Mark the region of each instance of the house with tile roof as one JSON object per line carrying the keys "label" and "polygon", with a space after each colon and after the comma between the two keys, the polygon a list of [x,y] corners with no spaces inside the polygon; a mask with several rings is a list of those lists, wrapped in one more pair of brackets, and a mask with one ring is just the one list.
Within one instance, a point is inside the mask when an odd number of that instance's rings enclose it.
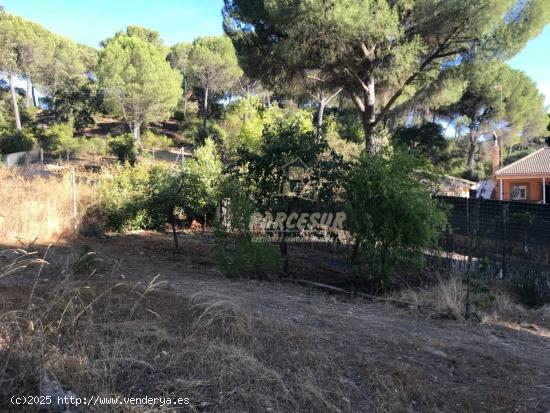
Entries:
{"label": "house with tile roof", "polygon": [[544,147],[513,163],[502,168],[498,168],[500,160],[498,147],[495,139],[495,145],[493,149],[493,167],[495,186],[494,184],[493,199],[541,203],[545,204],[550,202],[550,147]]}

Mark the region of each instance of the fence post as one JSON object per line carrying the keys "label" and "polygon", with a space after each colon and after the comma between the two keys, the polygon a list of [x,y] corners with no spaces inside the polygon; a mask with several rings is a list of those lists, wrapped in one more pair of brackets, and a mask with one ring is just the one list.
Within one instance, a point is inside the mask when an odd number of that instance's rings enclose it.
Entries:
{"label": "fence post", "polygon": [[73,227],[76,232],[77,228],[77,202],[76,185],[75,168],[72,169],[71,178],[72,183],[73,203]]}
{"label": "fence post", "polygon": [[155,160],[155,149],[153,146],[152,151],[152,158],[154,162]]}
{"label": "fence post", "polygon": [[43,154],[43,149],[41,146],[40,151],[40,159],[41,169],[43,169],[43,160],[44,162]]}

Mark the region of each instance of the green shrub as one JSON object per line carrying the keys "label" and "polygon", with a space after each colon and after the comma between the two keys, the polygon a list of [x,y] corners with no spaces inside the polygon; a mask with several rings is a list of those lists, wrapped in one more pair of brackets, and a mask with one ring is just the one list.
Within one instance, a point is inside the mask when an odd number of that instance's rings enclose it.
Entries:
{"label": "green shrub", "polygon": [[157,164],[153,165],[147,162],[141,162],[133,167],[127,164],[117,166],[112,177],[104,179],[100,186],[100,206],[108,227],[118,231],[136,230],[140,229],[159,230],[167,223],[173,206],[177,204],[184,204],[183,192],[176,194],[182,179],[178,174],[165,164]]}
{"label": "green shrub", "polygon": [[283,259],[276,245],[271,243],[255,242],[249,229],[249,220],[255,208],[248,195],[236,181],[232,181],[226,188],[224,192],[228,197],[227,220],[231,227],[226,227],[225,222],[221,222],[215,233],[216,238],[215,247],[215,260],[221,271],[227,276],[232,278],[242,276],[247,276],[261,278],[269,272],[277,270],[283,264]]}
{"label": "green shrub", "polygon": [[58,155],[65,155],[67,151],[73,153],[78,150],[81,144],[80,140],[74,136],[72,123],[69,122],[65,123],[58,123],[51,126],[42,134],[41,141],[43,148],[49,150]]}
{"label": "green shrub", "polygon": [[123,134],[118,136],[108,137],[107,139],[107,143],[110,150],[118,159],[121,163],[128,162],[133,165],[137,159],[137,152],[134,138],[132,134]]}
{"label": "green shrub", "polygon": [[35,124],[37,119],[38,109],[39,108],[33,107],[28,107],[30,108],[26,108],[21,111],[20,119],[23,124]]}
{"label": "green shrub", "polygon": [[153,149],[151,148],[160,149],[169,149],[172,145],[172,140],[168,137],[164,135],[156,134],[149,129],[142,134],[141,139],[142,144],[143,148],[148,149]]}
{"label": "green shrub", "polygon": [[23,133],[19,134],[14,129],[8,128],[0,131],[0,153],[4,154],[8,154],[18,152],[29,151],[33,149],[37,144],[37,140],[35,136],[31,132],[27,131],[23,131]]}
{"label": "green shrub", "polygon": [[206,224],[208,214],[212,215],[219,200],[220,185],[222,180],[222,172],[223,166],[215,144],[212,139],[207,138],[204,145],[196,149],[195,154],[196,159],[187,159],[185,165],[185,170],[196,179],[198,190],[193,196],[188,199],[188,204],[193,214]]}
{"label": "green shrub", "polygon": [[438,178],[429,173],[427,162],[399,150],[393,154],[386,151],[376,155],[365,154],[349,173],[345,184],[348,208],[348,223],[355,242],[355,255],[362,255],[365,264],[359,266],[361,275],[372,283],[372,288],[385,288],[389,286],[398,264],[417,267],[421,263],[423,249],[436,247],[440,230],[446,223],[446,214],[437,201],[432,198],[432,192]]}

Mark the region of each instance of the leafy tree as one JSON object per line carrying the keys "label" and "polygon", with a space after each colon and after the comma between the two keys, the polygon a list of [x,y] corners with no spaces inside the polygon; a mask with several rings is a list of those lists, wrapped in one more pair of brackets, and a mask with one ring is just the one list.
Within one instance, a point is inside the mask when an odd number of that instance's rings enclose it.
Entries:
{"label": "leafy tree", "polygon": [[[505,64],[497,61],[493,61],[488,64],[479,64],[465,65],[448,74],[459,79],[462,83],[462,91],[457,101],[447,106],[441,107],[435,111],[455,119],[462,117],[467,120],[468,137],[467,164],[470,173],[474,170],[475,151],[480,135],[498,131],[502,138],[507,134],[507,146],[517,143],[522,136],[530,133],[532,138],[540,136],[544,129],[546,118],[546,110],[544,104],[544,97],[540,94],[536,85],[531,79],[522,72],[511,68]],[[500,148],[504,148],[502,139]]]}
{"label": "leafy tree", "polygon": [[202,101],[203,133],[206,134],[207,127],[208,107],[209,93],[221,92],[231,87],[236,81],[241,76],[242,72],[238,64],[234,48],[230,39],[224,36],[208,36],[195,39],[189,53],[190,67],[195,84],[202,89],[203,93]]}
{"label": "leafy tree", "polygon": [[447,153],[449,145],[443,133],[443,128],[438,123],[427,122],[416,126],[399,128],[392,134],[392,142],[394,146],[405,148],[420,156],[424,157],[429,160],[435,165],[439,165],[445,162],[448,158]]}
{"label": "leafy tree", "polygon": [[355,239],[353,259],[358,258],[359,253],[364,259],[364,276],[373,283],[373,289],[383,289],[389,286],[394,272],[400,263],[409,266],[419,263],[425,248],[436,248],[439,232],[446,222],[446,214],[432,197],[432,192],[437,181],[436,176],[429,172],[429,167],[426,162],[406,152],[383,150],[378,156],[366,153],[350,171],[346,178],[345,183],[348,211],[348,223],[350,231]]}
{"label": "leafy tree", "polygon": [[291,1],[225,0],[224,15],[224,29],[235,45],[241,64],[247,75],[255,79],[260,79],[268,86],[281,84],[299,76],[307,76],[311,70],[322,72],[325,85],[335,89],[342,87],[353,101],[362,118],[367,148],[372,151],[381,145],[374,132],[377,125],[387,117],[392,108],[421,92],[449,68],[476,58],[489,57],[508,58],[519,51],[528,40],[539,33],[550,19],[550,8],[546,0],[394,0],[301,0]]}
{"label": "leafy tree", "polygon": [[41,91],[49,97],[49,102],[51,107],[55,112],[57,101],[57,92],[61,91],[66,83],[79,78],[84,82],[87,78],[86,72],[92,69],[97,59],[97,53],[89,48],[79,45],[64,37],[55,36],[50,58],[44,63],[35,79],[37,84],[41,86]]}
{"label": "leafy tree", "polygon": [[0,153],[5,154],[24,151],[30,151],[36,146],[37,140],[33,133],[25,130],[18,132],[10,128],[0,130]]}
{"label": "leafy tree", "polygon": [[167,58],[173,69],[177,70],[182,74],[183,80],[182,89],[183,87],[183,110],[184,118],[186,117],[187,113],[190,91],[192,90],[191,79],[191,73],[189,56],[192,46],[190,43],[177,43],[171,47]]}
{"label": "leafy tree", "polygon": [[110,150],[113,154],[117,156],[118,161],[123,164],[127,162],[128,163],[133,166],[137,159],[136,142],[132,134],[123,134],[116,136],[109,136],[107,139],[107,143]]}
{"label": "leafy tree", "polygon": [[178,249],[177,227],[183,214],[189,217],[199,214],[202,218],[211,206],[216,195],[221,165],[216,157],[212,144],[207,142],[207,146],[199,153],[198,160],[189,163],[186,167],[172,166],[162,163],[143,162],[132,167],[128,164],[118,165],[114,177],[104,178],[100,186],[100,206],[108,227],[120,231],[140,229],[161,230],[168,224],[172,226],[175,248]]}
{"label": "leafy tree", "polygon": [[166,60],[166,56],[158,47],[135,36],[119,35],[109,42],[101,54],[97,70],[99,81],[104,93],[107,106],[113,110],[115,114],[123,117],[131,126],[135,140],[139,145],[141,127],[145,122],[162,120],[169,116],[171,112],[176,106],[181,93],[181,75],[172,69]]}
{"label": "leafy tree", "polygon": [[116,40],[121,37],[135,37],[140,39],[154,46],[163,47],[163,43],[164,44],[159,32],[154,30],[139,26],[131,25],[127,27],[126,31],[119,31],[112,37],[104,40],[99,43],[102,48],[106,48],[111,42]]}
{"label": "leafy tree", "polygon": [[[286,196],[281,193],[281,187],[288,173],[288,165],[298,161],[306,165],[309,172],[302,183],[304,188],[303,197],[308,198],[307,205],[312,207],[318,204],[326,206],[333,204],[337,198],[346,165],[341,156],[331,149],[323,136],[318,137],[311,124],[307,129],[296,119],[275,119],[263,129],[261,150],[257,154],[243,147],[239,153],[240,157],[233,174],[242,181],[246,192],[248,190],[255,205],[267,211],[276,211],[289,213],[296,206],[302,202],[299,198]],[[286,236],[284,232],[279,241],[280,250],[286,257],[287,253]],[[285,269],[288,269],[288,261],[285,261]]]}
{"label": "leafy tree", "polygon": [[226,133],[225,143],[231,153],[235,154],[240,147],[244,147],[253,152],[259,152],[262,142],[262,134],[265,123],[265,119],[263,115],[264,111],[258,99],[254,97],[240,99],[230,103],[227,108],[223,121],[221,122],[221,126]]}
{"label": "leafy tree", "polygon": [[18,101],[14,83],[16,75],[18,71],[16,47],[12,25],[10,23],[9,17],[2,8],[0,11],[0,69],[7,74],[12,102],[13,115],[15,124],[16,132],[21,134],[22,128],[19,111]]}
{"label": "leafy tree", "polygon": [[188,198],[187,203],[194,215],[203,219],[203,229],[206,225],[208,216],[212,214],[219,201],[220,188],[222,181],[222,172],[223,166],[215,144],[212,139],[207,138],[203,146],[196,149],[195,153],[196,159],[187,160],[185,166],[185,171],[189,174],[195,177],[197,191]]}
{"label": "leafy tree", "polygon": [[58,83],[55,92],[56,100],[56,104],[54,113],[57,120],[63,122],[73,121],[75,129],[79,130],[89,125],[93,125],[95,122],[93,115],[103,110],[103,97],[96,83],[87,78],[79,76],[65,78],[67,79]]}

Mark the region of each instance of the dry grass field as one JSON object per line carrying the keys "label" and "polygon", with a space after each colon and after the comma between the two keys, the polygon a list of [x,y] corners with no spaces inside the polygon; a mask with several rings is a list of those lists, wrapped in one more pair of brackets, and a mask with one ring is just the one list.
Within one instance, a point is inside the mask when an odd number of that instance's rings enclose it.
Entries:
{"label": "dry grass field", "polygon": [[[62,238],[70,237],[74,227],[73,210],[73,190],[70,170],[57,175],[45,176],[40,175],[39,171],[27,171],[16,168],[9,169],[0,167],[0,239],[5,244],[16,245],[20,243],[24,245],[34,242],[43,243],[55,242]],[[77,220],[81,219],[87,208],[94,200],[94,192],[90,186],[82,182],[77,182]]]}

